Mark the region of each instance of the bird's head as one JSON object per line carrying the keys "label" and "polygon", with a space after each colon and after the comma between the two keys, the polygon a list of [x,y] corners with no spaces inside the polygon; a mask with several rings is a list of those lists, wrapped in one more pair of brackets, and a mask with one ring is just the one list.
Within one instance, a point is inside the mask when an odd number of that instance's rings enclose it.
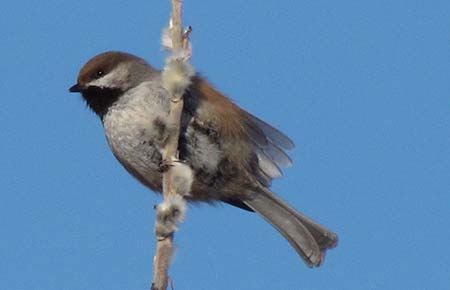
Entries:
{"label": "bird's head", "polygon": [[101,117],[107,112],[108,108],[118,100],[126,91],[137,86],[144,81],[150,79],[152,74],[157,71],[142,59],[133,55],[126,53],[114,51],[110,51],[97,55],[87,62],[81,69],[79,73],[77,83],[68,90],[73,93],[79,92],[92,110]]}

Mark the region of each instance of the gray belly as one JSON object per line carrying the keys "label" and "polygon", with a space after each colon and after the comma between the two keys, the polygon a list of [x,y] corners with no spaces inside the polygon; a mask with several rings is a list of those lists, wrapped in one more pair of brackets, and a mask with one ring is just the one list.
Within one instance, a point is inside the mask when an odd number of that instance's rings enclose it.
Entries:
{"label": "gray belly", "polygon": [[108,141],[115,156],[127,170],[130,173],[142,183],[155,191],[161,192],[161,181],[162,177],[159,168],[162,158],[161,154],[158,148],[148,141],[134,142],[128,142],[123,140],[118,144]]}
{"label": "gray belly", "polygon": [[[105,133],[110,147],[115,156],[130,173],[148,187],[155,191],[161,191],[161,173],[159,169],[162,158],[162,151],[167,135],[166,125],[164,121],[167,117],[161,110],[143,111],[141,106],[123,106],[112,109],[104,118]],[[230,165],[226,161],[226,149],[210,134],[194,125],[186,119],[188,123],[180,141],[180,158],[187,162],[191,167],[196,178],[195,184],[202,188],[202,192],[208,191],[207,188],[216,187],[217,183],[222,184],[224,180],[223,175]]]}
{"label": "gray belly", "polygon": [[160,130],[153,125],[158,122],[161,116],[153,116],[147,113],[144,118],[139,118],[139,113],[134,110],[126,110],[122,110],[112,111],[104,117],[104,127],[108,143],[114,155],[130,173],[144,184],[157,192],[161,190],[161,175],[159,171],[159,167],[161,160],[161,148],[165,134],[164,130]]}

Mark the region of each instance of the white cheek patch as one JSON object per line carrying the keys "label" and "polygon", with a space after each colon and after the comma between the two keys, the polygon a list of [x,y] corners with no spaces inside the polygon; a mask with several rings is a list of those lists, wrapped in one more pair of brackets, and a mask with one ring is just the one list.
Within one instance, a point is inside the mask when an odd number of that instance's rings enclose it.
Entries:
{"label": "white cheek patch", "polygon": [[88,83],[87,82],[87,86],[94,86],[104,88],[112,88],[112,87],[116,88],[118,87],[126,89],[128,88],[129,78],[129,73],[130,63],[124,63],[119,65],[114,69],[103,76]]}

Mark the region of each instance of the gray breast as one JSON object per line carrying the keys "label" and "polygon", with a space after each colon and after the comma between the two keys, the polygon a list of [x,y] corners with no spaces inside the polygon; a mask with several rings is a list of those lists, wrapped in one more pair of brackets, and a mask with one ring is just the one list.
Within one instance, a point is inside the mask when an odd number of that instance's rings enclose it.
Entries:
{"label": "gray breast", "polygon": [[168,102],[163,90],[154,82],[146,82],[135,88],[129,91],[118,100],[109,110],[103,119],[103,123],[108,143],[115,156],[125,167],[132,174],[147,185],[154,189],[155,184],[160,184],[160,174],[158,171],[161,158],[161,151],[166,133],[164,120],[167,118],[168,110]]}
{"label": "gray breast", "polygon": [[[167,136],[167,128],[166,121],[168,117],[169,105],[169,98],[163,89],[155,82],[147,82],[123,95],[109,110],[103,120],[107,140],[114,154],[127,170],[142,182],[152,188],[158,190],[161,183],[161,175],[159,170],[164,142]],[[205,184],[217,179],[217,171],[225,155],[217,139],[207,132],[195,125],[192,118],[184,115],[183,122],[184,132],[180,141],[183,154],[179,157],[187,161],[197,175],[202,175]]]}

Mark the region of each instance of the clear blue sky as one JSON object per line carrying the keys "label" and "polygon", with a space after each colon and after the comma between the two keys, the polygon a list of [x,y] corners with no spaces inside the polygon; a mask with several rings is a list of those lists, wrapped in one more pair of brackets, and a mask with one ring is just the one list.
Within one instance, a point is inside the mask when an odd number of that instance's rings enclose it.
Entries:
{"label": "clear blue sky", "polygon": [[[193,26],[194,63],[196,68],[243,107],[291,135],[297,146],[291,153],[295,166],[287,170],[284,178],[275,182],[273,189],[293,205],[340,234],[340,246],[329,252],[323,268],[309,270],[275,230],[255,215],[226,206],[213,208],[208,206],[192,207],[176,238],[179,250],[171,272],[176,289],[203,289],[358,290],[365,289],[449,290],[450,281],[450,1],[237,1],[187,1],[185,5],[185,23]],[[160,49],[160,31],[167,21],[170,8],[168,1],[50,1],[11,1],[3,3],[0,13],[1,90],[0,121],[0,195],[0,289],[23,290],[147,289],[151,279],[153,254],[155,245],[153,233],[154,214],[153,207],[160,199],[129,176],[113,157],[107,146],[99,120],[86,109],[79,96],[67,93],[80,68],[91,56],[106,50],[124,50],[143,57],[160,68],[164,55]]]}

